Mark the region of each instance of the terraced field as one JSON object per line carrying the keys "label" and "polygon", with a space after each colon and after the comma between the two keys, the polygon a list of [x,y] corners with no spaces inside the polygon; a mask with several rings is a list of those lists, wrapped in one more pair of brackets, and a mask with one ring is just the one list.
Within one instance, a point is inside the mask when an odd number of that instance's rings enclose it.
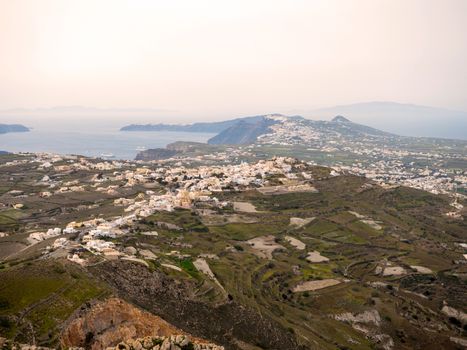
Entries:
{"label": "terraced field", "polygon": [[[406,344],[410,338],[428,348],[436,348],[444,338],[438,335],[434,346],[432,337],[419,338],[417,327],[424,323],[420,319],[433,318],[427,304],[434,306],[433,297],[427,298],[412,293],[397,286],[409,276],[419,276],[409,265],[421,264],[433,271],[431,284],[436,284],[438,272],[453,274],[466,273],[462,265],[451,265],[450,254],[446,252],[442,255],[435,254],[430,250],[454,242],[462,230],[462,224],[453,231],[453,235],[440,234],[437,226],[447,224],[445,220],[439,220],[444,201],[421,192],[403,191],[396,189],[399,203],[407,200],[407,206],[414,210],[410,213],[395,211],[391,206],[387,193],[378,187],[360,193],[362,179],[350,177],[337,184],[335,178],[316,183],[320,193],[266,196],[253,192],[224,194],[223,199],[250,201],[261,211],[247,214],[257,223],[231,224],[208,226],[209,232],[202,233],[192,232],[183,234],[183,242],[189,243],[192,247],[181,251],[193,256],[207,252],[217,255],[215,259],[208,260],[210,267],[223,287],[227,290],[233,300],[257,310],[263,315],[277,322],[294,334],[303,346],[332,349],[336,346],[361,349],[372,348],[374,343],[363,333],[356,331],[351,324],[336,321],[332,316],[347,312],[356,314],[371,310],[377,310],[382,319],[379,330],[388,332],[394,341]],[[276,243],[286,248],[275,251],[272,259],[258,257],[247,241],[265,235],[274,235]],[[331,278],[340,281],[338,285],[308,292],[293,293],[293,287],[304,281],[317,281]],[[306,259],[306,254],[286,241],[285,236],[291,236],[306,244],[306,251],[317,251],[330,259],[328,263],[309,263]],[[375,271],[380,264],[391,264],[403,267],[408,273],[400,276],[378,276]],[[289,224],[292,217],[317,217],[313,221],[301,228],[295,228]],[[376,229],[351,213],[353,210],[381,223],[381,229]],[[347,191],[338,196],[339,191],[326,192],[330,181],[334,189],[337,185],[346,186]],[[413,305],[413,315],[408,319],[403,314],[408,305]],[[393,324],[405,328],[404,335],[398,334]],[[424,222],[433,219],[440,223],[428,227]],[[430,249],[424,248],[424,241],[431,241]],[[426,215],[428,207],[433,217]],[[373,205],[367,205],[371,196]],[[416,216],[425,218],[417,222]],[[424,237],[436,237],[435,241]]]}

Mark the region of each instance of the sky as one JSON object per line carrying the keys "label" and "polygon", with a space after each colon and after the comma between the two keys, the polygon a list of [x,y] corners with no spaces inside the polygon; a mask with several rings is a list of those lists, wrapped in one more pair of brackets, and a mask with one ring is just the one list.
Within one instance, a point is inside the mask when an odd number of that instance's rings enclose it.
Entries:
{"label": "sky", "polygon": [[113,109],[143,108],[157,110],[157,115],[173,120],[188,121],[202,118],[206,120],[274,112],[292,113],[330,106],[369,101],[395,101],[467,111],[467,1],[459,0],[169,0],[0,0],[0,109],[33,108],[47,108],[57,106],[85,106]]}

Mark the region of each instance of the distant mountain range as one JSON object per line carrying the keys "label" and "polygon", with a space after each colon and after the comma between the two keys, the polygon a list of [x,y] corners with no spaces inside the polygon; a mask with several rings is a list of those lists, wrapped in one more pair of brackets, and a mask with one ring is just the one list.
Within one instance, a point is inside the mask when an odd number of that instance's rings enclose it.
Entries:
{"label": "distant mountain range", "polygon": [[0,134],[10,133],[15,132],[26,132],[30,131],[29,128],[19,124],[0,124]]}

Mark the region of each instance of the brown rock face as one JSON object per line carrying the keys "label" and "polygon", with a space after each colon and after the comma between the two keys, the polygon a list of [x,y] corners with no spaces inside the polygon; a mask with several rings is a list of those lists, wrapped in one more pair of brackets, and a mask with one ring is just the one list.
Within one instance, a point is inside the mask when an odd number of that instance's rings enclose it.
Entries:
{"label": "brown rock face", "polygon": [[[184,280],[175,280],[158,271],[151,271],[140,264],[120,260],[116,260],[96,265],[90,268],[91,273],[105,282],[112,287],[118,295],[155,314],[159,315],[172,324],[192,334],[209,340],[223,346],[229,350],[236,350],[248,348],[254,349],[259,348],[274,350],[306,349],[297,344],[294,334],[275,321],[257,312],[252,308],[246,307],[234,301],[217,304],[211,304],[197,299],[193,292],[195,287],[191,282]],[[242,347],[238,344],[247,344]]]}
{"label": "brown rock face", "polygon": [[80,310],[71,320],[62,332],[61,341],[62,348],[75,347],[84,347],[88,349],[98,350],[117,345],[121,341],[149,336],[169,336],[175,334],[186,334],[159,317],[143,311],[120,299],[116,298],[111,298],[105,301],[96,303],[85,309]]}

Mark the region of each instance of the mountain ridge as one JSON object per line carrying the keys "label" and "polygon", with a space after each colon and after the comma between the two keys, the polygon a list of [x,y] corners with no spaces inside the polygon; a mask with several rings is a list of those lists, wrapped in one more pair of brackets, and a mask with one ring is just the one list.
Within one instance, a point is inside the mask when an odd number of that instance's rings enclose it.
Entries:
{"label": "mountain ridge", "polygon": [[[218,133],[225,130],[241,121],[244,121],[250,123],[254,123],[261,120],[267,115],[258,115],[254,116],[249,116],[230,119],[222,121],[208,122],[199,122],[188,124],[168,124],[164,123],[152,124],[133,124],[122,127],[119,131],[166,131],[189,132],[214,132]],[[278,114],[272,114],[275,115],[280,115]]]}

